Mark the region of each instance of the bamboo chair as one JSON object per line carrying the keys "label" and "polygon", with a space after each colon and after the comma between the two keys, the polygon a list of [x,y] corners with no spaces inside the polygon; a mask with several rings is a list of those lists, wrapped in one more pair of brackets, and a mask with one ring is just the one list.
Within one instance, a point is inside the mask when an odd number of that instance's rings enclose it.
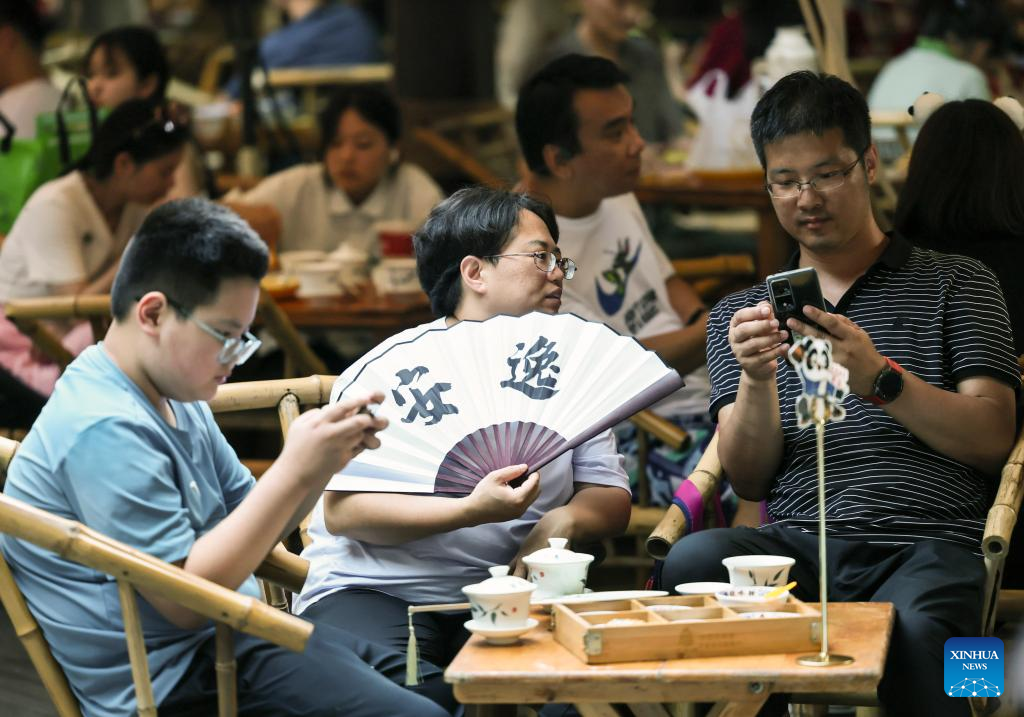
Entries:
{"label": "bamboo chair", "polygon": [[[1017,439],[1002,472],[996,498],[988,513],[982,544],[986,568],[985,595],[982,612],[982,635],[989,636],[993,634],[997,616],[1020,618],[1024,604],[1024,590],[1000,590],[1009,543],[1015,527],[1024,495],[1024,432]],[[646,547],[649,555],[656,559],[665,559],[674,543],[685,536],[691,527],[682,511],[675,504],[665,511],[663,518],[647,539]],[[687,478],[704,498],[706,506],[724,474],[717,452],[717,433],[692,474]],[[860,695],[847,702],[834,695],[801,695],[801,701],[813,704],[852,704],[872,707],[877,705],[877,695]],[[973,709],[980,712],[981,706],[971,700]]]}
{"label": "bamboo chair", "polygon": [[[104,335],[111,320],[110,296],[105,294],[45,297],[13,300],[4,305],[5,315],[31,340],[37,348],[56,362],[63,371],[74,358],[45,322],[55,320],[89,320],[92,325],[94,337],[98,339]],[[266,291],[261,290],[257,316],[285,352],[286,372],[292,375],[306,375],[327,372],[324,363],[309,347],[287,315]]]}
{"label": "bamboo chair", "polygon": [[462,114],[437,121],[429,125],[413,128],[413,138],[474,182],[497,188],[508,188],[519,180],[519,150],[511,113],[504,108],[495,106]]}
{"label": "bamboo chair", "polygon": [[[216,670],[218,693],[218,714],[222,717],[237,714],[236,670],[233,648],[233,630],[239,630],[298,652],[304,650],[314,625],[283,613],[259,601],[196,576],[107,537],[75,521],[61,518],[0,494],[0,531],[55,552],[67,559],[117,577],[139,715],[148,717],[157,715],[135,593],[138,588],[150,589],[216,622]],[[81,711],[62,670],[51,653],[41,629],[28,608],[8,566],[0,552],[0,598],[60,717],[80,717]],[[276,576],[291,585],[296,584],[295,561],[276,554],[261,573],[266,577]],[[4,474],[19,444],[7,439],[0,439],[0,469]]]}

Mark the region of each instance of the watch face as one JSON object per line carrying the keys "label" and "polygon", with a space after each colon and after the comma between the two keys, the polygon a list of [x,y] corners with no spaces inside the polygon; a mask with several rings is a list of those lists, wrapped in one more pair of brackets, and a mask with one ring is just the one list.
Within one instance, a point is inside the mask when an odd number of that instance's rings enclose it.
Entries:
{"label": "watch face", "polygon": [[900,372],[887,368],[880,373],[875,382],[875,393],[877,397],[884,401],[891,401],[898,397],[901,392],[903,385],[903,377]]}

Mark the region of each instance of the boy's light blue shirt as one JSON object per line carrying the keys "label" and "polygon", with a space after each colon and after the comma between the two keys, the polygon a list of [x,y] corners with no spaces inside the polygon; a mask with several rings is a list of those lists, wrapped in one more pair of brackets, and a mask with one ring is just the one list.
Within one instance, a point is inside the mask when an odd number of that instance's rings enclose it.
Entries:
{"label": "boy's light blue shirt", "polygon": [[[116,365],[100,344],[87,349],[69,366],[11,464],[4,493],[59,516],[78,521],[106,535],[168,562],[186,559],[195,540],[215,526],[240,503],[253,485],[253,478],[224,439],[206,403],[171,403],[178,427],[170,427],[133,382]],[[87,717],[135,713],[135,698],[115,580],[29,544],[0,535],[0,543],[12,571]],[[186,631],[167,622],[145,599],[139,598],[155,698],[159,704],[182,677],[200,643],[213,634],[212,626]],[[259,594],[252,575],[238,590],[255,597]]]}

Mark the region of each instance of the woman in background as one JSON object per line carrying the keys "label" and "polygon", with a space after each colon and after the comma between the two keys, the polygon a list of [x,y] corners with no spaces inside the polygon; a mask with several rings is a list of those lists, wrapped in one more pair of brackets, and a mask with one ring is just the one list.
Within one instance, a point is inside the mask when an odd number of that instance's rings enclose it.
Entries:
{"label": "woman in background", "polygon": [[1009,311],[1017,355],[1024,354],[1024,284],[1019,277],[1024,261],[1024,135],[1005,112],[988,101],[969,99],[946,103],[935,111],[923,125],[914,144],[905,185],[900,194],[894,219],[894,228],[919,246],[978,259],[992,269],[1000,283]]}
{"label": "woman in background", "polygon": [[[154,31],[144,26],[122,26],[107,31],[95,37],[85,55],[84,68],[90,101],[98,108],[113,109],[130,100],[146,100],[155,105],[164,104],[170,79],[169,64],[163,47]],[[201,159],[201,150],[190,142],[175,173],[173,185],[163,199],[167,200],[199,195],[207,192],[205,171]]]}
{"label": "woman in background", "polygon": [[[934,111],[921,128],[912,151],[906,183],[899,197],[893,227],[917,245],[939,251],[969,256],[983,262],[996,274],[1006,302],[1017,355],[1024,354],[1024,284],[1020,276],[1024,260],[1024,139],[1019,128],[1002,109],[984,100],[969,99],[949,102]],[[1024,588],[1024,521],[1018,520],[1011,541],[1018,549],[1009,552],[1004,572],[1004,587]],[[1022,422],[1018,409],[1018,430]]]}
{"label": "woman in background", "polygon": [[269,176],[250,191],[232,193],[225,198],[234,202],[270,204],[277,208],[284,220],[280,251],[315,250],[331,252],[344,245],[370,256],[377,254],[377,244],[372,225],[382,220],[401,220],[418,227],[443,195],[437,184],[418,166],[401,162],[398,147],[401,122],[398,106],[384,90],[369,86],[344,89],[334,95],[321,116],[321,162],[300,165]]}
{"label": "woman in background", "polygon": [[[145,100],[131,100],[119,106],[100,126],[93,144],[75,170],[38,188],[23,207],[0,250],[0,304],[23,298],[109,292],[124,248],[142,222],[151,204],[163,197],[170,188],[189,132]],[[36,355],[30,340],[5,318],[0,315],[0,365],[40,395],[49,395],[60,372],[56,365]],[[83,323],[64,336],[65,346],[75,354],[94,340],[87,324]]]}

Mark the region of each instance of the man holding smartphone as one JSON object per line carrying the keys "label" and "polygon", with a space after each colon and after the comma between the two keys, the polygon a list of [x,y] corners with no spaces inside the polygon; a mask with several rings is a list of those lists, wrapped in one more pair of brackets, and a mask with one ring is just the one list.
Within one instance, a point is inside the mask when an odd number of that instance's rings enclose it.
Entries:
{"label": "man holding smartphone", "polygon": [[792,317],[782,327],[771,309],[765,283],[727,297],[714,308],[708,319],[708,358],[712,382],[711,409],[719,424],[721,462],[739,496],[766,502],[771,523],[760,528],[704,531],[676,543],[664,568],[662,584],[721,578],[721,558],[742,554],[782,554],[797,558],[792,573],[800,599],[818,600],[816,452],[814,430],[797,428],[794,405],[801,388],[797,373],[784,359],[789,346],[786,329],[832,340],[834,360],[848,368],[851,395],[844,403],[848,417],[826,430],[829,597],[835,601],[889,600],[898,610],[888,661],[878,694],[892,715],[969,715],[967,701],[946,697],[942,689],[943,645],[949,637],[979,635],[984,574],[979,545],[994,485],[1013,442],[1015,393],[1020,382],[1005,305],[992,272],[975,260],[916,249],[900,236],[883,234],[871,214],[870,185],[880,168],[865,101],[857,90],[839,78],[800,71],[781,79],[758,103],[751,120],[752,134],[779,221],[800,245],[792,268],[815,268],[828,311],[805,306],[802,314],[827,332]]}

